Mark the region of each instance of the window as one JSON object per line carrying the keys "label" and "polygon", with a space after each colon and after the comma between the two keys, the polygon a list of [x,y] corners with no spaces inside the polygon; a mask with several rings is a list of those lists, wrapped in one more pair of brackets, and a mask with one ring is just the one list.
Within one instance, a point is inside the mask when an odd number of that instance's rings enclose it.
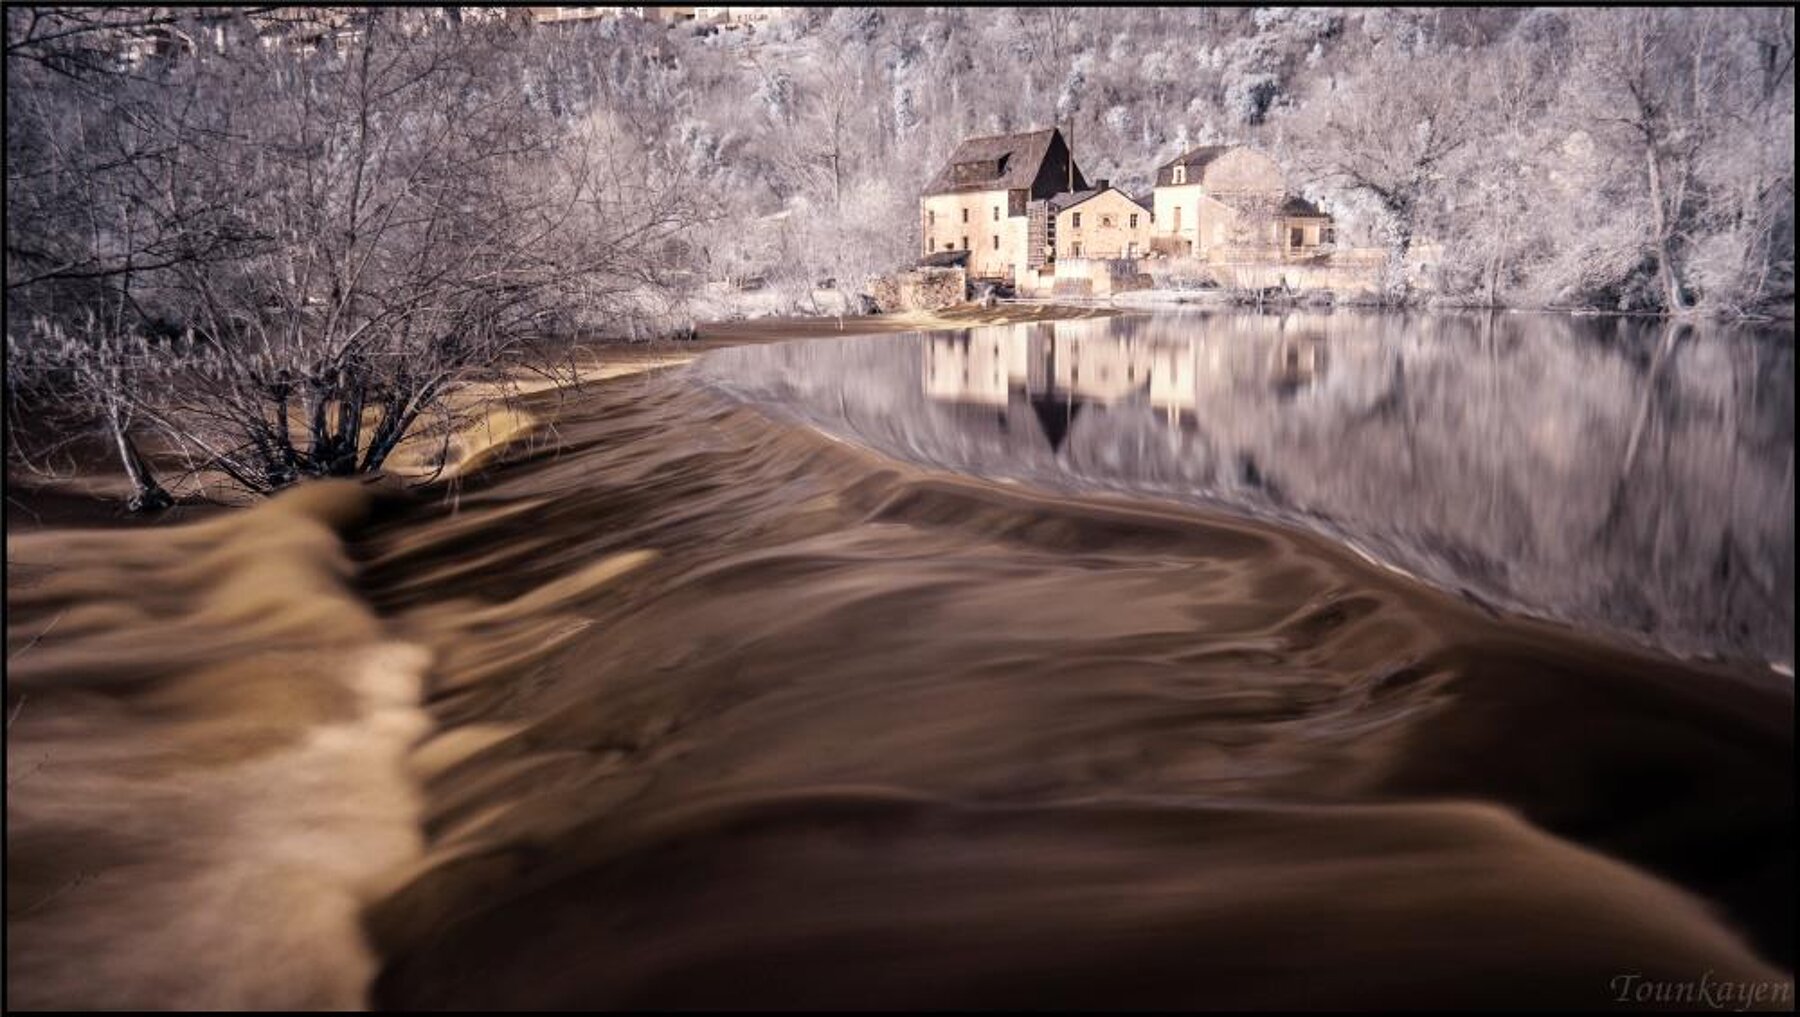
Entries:
{"label": "window", "polygon": [[1082,256],[1081,245],[1079,241],[1071,243],[1071,256],[1078,258]]}
{"label": "window", "polygon": [[1304,228],[1300,226],[1295,226],[1290,228],[1290,246],[1296,248],[1304,246],[1305,232]]}
{"label": "window", "polygon": [[1081,228],[1081,212],[1076,212],[1072,214],[1072,228]]}
{"label": "window", "polygon": [[1112,228],[1115,224],[1114,217],[1107,215],[1102,215],[1099,224],[1103,228]]}
{"label": "window", "polygon": [[961,210],[961,218],[962,222],[967,223],[969,220],[969,211],[966,207]]}
{"label": "window", "polygon": [[1128,218],[1128,224],[1130,229],[1136,229],[1139,224],[1139,218],[1138,214],[1130,214]]}
{"label": "window", "polygon": [[937,248],[937,244],[935,238],[929,239],[929,246],[928,250],[931,252],[935,252]]}
{"label": "window", "polygon": [[1001,210],[999,206],[993,206],[992,213],[992,217],[993,221],[998,222],[1001,217]]}
{"label": "window", "polygon": [[1335,226],[1323,226],[1321,229],[1320,244],[1335,244]]}
{"label": "window", "polygon": [[1179,232],[1182,227],[1181,207],[1178,205],[1173,208],[1173,212],[1172,231]]}
{"label": "window", "polygon": [[962,239],[962,247],[964,251],[970,250],[969,238],[965,235]]}
{"label": "window", "polygon": [[997,235],[992,235],[992,249],[998,251],[1000,247],[1000,237]]}
{"label": "window", "polygon": [[1176,165],[1172,171],[1172,183],[1176,185],[1181,185],[1186,183],[1186,165]]}

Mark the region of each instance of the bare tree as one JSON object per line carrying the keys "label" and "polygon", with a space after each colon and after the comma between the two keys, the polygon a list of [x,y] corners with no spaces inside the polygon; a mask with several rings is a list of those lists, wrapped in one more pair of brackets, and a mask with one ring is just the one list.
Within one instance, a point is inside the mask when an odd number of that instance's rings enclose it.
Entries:
{"label": "bare tree", "polygon": [[1582,18],[1585,91],[1580,94],[1590,118],[1603,127],[1619,129],[1624,142],[1639,153],[1648,203],[1649,243],[1665,308],[1679,312],[1689,305],[1678,260],[1682,225],[1690,212],[1695,161],[1707,139],[1704,122],[1712,86],[1707,54],[1714,38],[1712,14],[1696,20],[1683,12],[1634,10],[1601,20]]}
{"label": "bare tree", "polygon": [[1632,10],[1581,12],[1575,21],[1581,59],[1570,83],[1571,111],[1610,145],[1632,157],[1635,182],[1643,199],[1641,243],[1654,271],[1662,308],[1677,313],[1705,304],[1742,307],[1765,301],[1775,269],[1786,262],[1787,292],[1791,296],[1793,171],[1792,11]]}
{"label": "bare tree", "polygon": [[94,426],[119,457],[120,466],[132,485],[126,504],[133,512],[165,509],[174,502],[139,446],[141,391],[150,379],[153,354],[141,336],[92,316],[70,329],[41,320],[27,338],[7,337],[8,424],[13,456],[25,462],[54,453],[80,433],[81,424]]}
{"label": "bare tree", "polygon": [[[421,22],[400,11],[367,10],[333,28],[331,47],[321,52],[259,44],[192,51],[147,81],[136,75],[93,76],[82,84],[111,97],[97,141],[74,153],[59,145],[54,125],[8,169],[19,174],[73,181],[63,192],[46,187],[44,234],[62,237],[92,269],[20,270],[27,257],[9,257],[9,287],[54,320],[98,303],[119,311],[83,333],[110,375],[108,420],[149,421],[200,463],[252,491],[269,491],[303,477],[379,470],[416,423],[462,378],[522,359],[536,342],[609,315],[611,328],[635,331],[646,314],[667,315],[664,274],[692,217],[684,182],[590,123],[555,116],[525,88],[526,45],[511,26]],[[16,345],[53,338],[66,350],[70,333],[8,325]],[[93,372],[63,373],[67,383],[93,385]],[[103,355],[115,348],[142,352],[123,362]],[[9,230],[9,256],[23,233]]]}
{"label": "bare tree", "polygon": [[[1407,289],[1407,260],[1412,246],[1431,216],[1441,207],[1448,162],[1475,139],[1477,123],[1470,99],[1467,64],[1457,57],[1405,52],[1392,42],[1378,50],[1363,68],[1339,81],[1335,90],[1316,98],[1312,107],[1294,122],[1297,147],[1311,173],[1337,186],[1371,196],[1384,214],[1389,258],[1387,285],[1390,295],[1402,297]],[[1405,74],[1394,73],[1401,62],[1408,68]]]}

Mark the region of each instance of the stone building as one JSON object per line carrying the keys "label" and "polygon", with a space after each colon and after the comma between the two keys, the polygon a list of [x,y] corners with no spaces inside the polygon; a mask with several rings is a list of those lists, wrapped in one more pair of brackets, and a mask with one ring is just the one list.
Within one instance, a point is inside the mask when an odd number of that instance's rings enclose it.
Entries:
{"label": "stone building", "polygon": [[1154,227],[1150,243],[1158,253],[1214,261],[1285,261],[1312,257],[1336,242],[1332,218],[1290,191],[1281,167],[1268,155],[1246,146],[1205,146],[1191,150],[1158,167],[1153,197]]}
{"label": "stone building", "polygon": [[1054,259],[1135,259],[1148,253],[1152,227],[1152,209],[1109,184],[1108,180],[1100,179],[1093,188],[1058,195],[1048,200],[1055,212]]}
{"label": "stone building", "polygon": [[973,279],[1012,282],[1026,264],[1041,264],[1054,243],[1047,211],[1049,199],[1066,192],[1089,188],[1060,131],[1055,128],[1021,133],[974,138],[963,140],[921,196],[921,255],[925,257],[949,251],[967,251],[967,271]]}
{"label": "stone building", "polygon": [[737,27],[779,20],[791,9],[782,7],[760,6],[722,5],[718,6],[697,6],[693,8],[695,20],[702,23],[722,25],[728,27]]}
{"label": "stone building", "polygon": [[1099,295],[1152,284],[1159,265],[1164,275],[1179,272],[1276,274],[1270,282],[1229,278],[1231,286],[1326,285],[1288,278],[1293,273],[1322,273],[1346,267],[1325,256],[1337,250],[1333,219],[1292,191],[1279,165],[1266,154],[1246,146],[1207,146],[1190,150],[1158,168],[1152,193],[1137,199],[1100,180],[1089,186],[1059,130],[1053,129],[965,139],[921,195],[921,262],[962,266],[971,281],[1005,284],[1024,294]]}

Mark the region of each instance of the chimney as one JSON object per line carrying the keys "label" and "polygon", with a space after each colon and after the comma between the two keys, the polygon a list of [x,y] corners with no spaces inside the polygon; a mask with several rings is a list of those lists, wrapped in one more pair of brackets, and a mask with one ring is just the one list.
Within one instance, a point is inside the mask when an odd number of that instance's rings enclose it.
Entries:
{"label": "chimney", "polygon": [[1073,193],[1075,166],[1073,158],[1072,140],[1073,136],[1073,121],[1070,122],[1070,131],[1065,139],[1067,177],[1068,179],[1067,190]]}

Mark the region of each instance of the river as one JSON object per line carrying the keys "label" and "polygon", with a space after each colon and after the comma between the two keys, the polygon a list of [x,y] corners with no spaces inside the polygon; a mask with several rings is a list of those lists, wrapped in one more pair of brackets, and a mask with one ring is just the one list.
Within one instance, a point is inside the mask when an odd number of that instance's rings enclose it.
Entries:
{"label": "river", "polygon": [[552,426],[498,469],[424,496],[321,483],[245,512],[165,530],[9,537],[9,1003],[29,1005],[293,1005],[498,1008],[750,1006],[1605,1006],[1637,984],[1792,986],[1793,355],[1791,334],[1535,315],[1165,314],[739,347],[672,371],[534,398]]}

